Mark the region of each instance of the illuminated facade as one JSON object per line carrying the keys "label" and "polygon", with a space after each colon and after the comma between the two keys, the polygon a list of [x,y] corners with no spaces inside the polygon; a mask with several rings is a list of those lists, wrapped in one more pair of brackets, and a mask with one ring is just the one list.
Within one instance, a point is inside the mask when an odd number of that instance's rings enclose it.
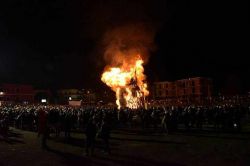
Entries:
{"label": "illuminated facade", "polygon": [[153,86],[153,95],[154,99],[165,99],[174,101],[178,101],[186,103],[199,102],[212,96],[212,90],[213,88],[211,79],[202,77],[194,77],[196,78],[191,78],[179,80],[172,82],[165,81],[163,82],[155,82]]}

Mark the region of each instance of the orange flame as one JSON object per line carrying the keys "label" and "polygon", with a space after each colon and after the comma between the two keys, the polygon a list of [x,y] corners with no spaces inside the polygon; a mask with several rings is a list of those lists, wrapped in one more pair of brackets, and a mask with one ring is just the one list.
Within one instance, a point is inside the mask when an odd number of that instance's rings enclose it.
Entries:
{"label": "orange flame", "polygon": [[144,62],[139,55],[133,60],[128,62],[124,61],[120,67],[112,67],[106,68],[106,69],[102,75],[101,80],[108,86],[116,93],[116,103],[118,106],[118,110],[122,107],[127,107],[132,109],[136,109],[140,107],[143,107],[144,103],[145,97],[149,95],[149,91],[147,89],[147,84],[145,83],[146,77],[144,74],[144,70],[143,65]]}

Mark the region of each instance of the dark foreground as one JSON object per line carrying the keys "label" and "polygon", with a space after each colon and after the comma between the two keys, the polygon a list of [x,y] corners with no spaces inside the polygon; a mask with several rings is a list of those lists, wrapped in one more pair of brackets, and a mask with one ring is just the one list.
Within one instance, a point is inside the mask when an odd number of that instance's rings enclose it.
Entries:
{"label": "dark foreground", "polygon": [[65,166],[69,165],[76,166],[80,165],[93,166],[101,165],[108,166],[125,165],[134,166],[157,166],[162,165],[166,166],[171,165],[175,166],[196,165],[219,165],[234,166],[238,165],[243,166],[250,166],[250,133],[247,132],[239,134],[235,133],[216,133],[207,131],[187,133],[182,132],[169,135],[157,134],[148,134],[136,129],[113,131],[111,142],[112,154],[110,155],[104,154],[101,149],[102,145],[101,139],[97,141],[97,146],[94,156],[88,157],[84,155],[85,142],[85,136],[82,134],[73,134],[72,138],[69,142],[65,142],[62,137],[56,139],[52,137],[47,144],[51,147],[47,150],[42,150],[40,147],[40,143],[36,133],[19,130],[11,128],[10,139],[4,140],[0,135],[0,166],[36,166],[40,165],[51,166]]}

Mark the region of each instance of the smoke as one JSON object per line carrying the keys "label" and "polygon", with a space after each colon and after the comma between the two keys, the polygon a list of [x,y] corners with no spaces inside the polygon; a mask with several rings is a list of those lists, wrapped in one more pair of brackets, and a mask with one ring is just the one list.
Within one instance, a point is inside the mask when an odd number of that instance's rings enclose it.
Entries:
{"label": "smoke", "polygon": [[103,42],[104,50],[104,59],[106,63],[110,66],[119,66],[123,64],[125,62],[129,63],[137,59],[138,55],[140,55],[140,56],[146,64],[149,61],[150,53],[151,52],[155,49],[154,40],[155,31],[154,30],[151,26],[144,23],[137,23],[135,24],[128,24],[112,28],[104,34]]}

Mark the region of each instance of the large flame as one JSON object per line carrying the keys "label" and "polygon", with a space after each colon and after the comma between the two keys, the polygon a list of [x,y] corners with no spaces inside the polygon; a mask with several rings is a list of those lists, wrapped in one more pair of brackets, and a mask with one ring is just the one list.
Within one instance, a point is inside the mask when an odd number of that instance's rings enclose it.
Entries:
{"label": "large flame", "polygon": [[145,83],[146,77],[144,74],[143,61],[140,55],[138,55],[135,59],[128,61],[130,62],[124,61],[120,66],[116,67],[107,67],[102,75],[101,80],[108,86],[116,93],[116,105],[117,103],[119,109],[122,107],[127,107],[132,109],[136,109],[144,106],[145,102],[145,97],[149,95],[149,91],[147,89],[147,84]]}

